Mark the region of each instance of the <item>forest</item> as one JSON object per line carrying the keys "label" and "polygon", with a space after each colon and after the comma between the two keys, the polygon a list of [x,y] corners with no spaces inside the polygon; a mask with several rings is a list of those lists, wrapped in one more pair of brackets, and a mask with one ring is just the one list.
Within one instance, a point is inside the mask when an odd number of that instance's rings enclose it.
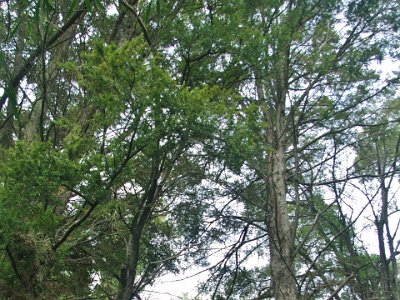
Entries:
{"label": "forest", "polygon": [[0,299],[21,300],[46,299],[76,300],[91,299],[128,300],[160,299],[146,291],[160,285],[159,279],[166,274],[177,276],[199,269],[203,279],[188,295],[176,282],[176,293],[161,299],[261,300],[366,299],[399,300],[400,210],[400,2],[383,0],[0,0]]}

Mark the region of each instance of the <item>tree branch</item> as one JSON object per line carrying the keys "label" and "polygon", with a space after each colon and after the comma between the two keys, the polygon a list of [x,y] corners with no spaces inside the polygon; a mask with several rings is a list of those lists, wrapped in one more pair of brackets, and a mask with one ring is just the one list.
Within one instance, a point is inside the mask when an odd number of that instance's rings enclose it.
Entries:
{"label": "tree branch", "polygon": [[17,267],[16,262],[11,252],[9,245],[8,244],[5,248],[7,254],[9,258],[13,269],[15,274],[16,274],[17,278],[22,282],[23,282],[23,279]]}
{"label": "tree branch", "polygon": [[82,224],[90,215],[96,207],[98,203],[98,202],[90,206],[90,207],[82,217],[71,224],[68,228],[64,233],[60,239],[52,246],[53,250],[56,251],[62,243],[64,243],[66,240],[74,230]]}
{"label": "tree branch", "polygon": [[350,280],[354,277],[354,274],[352,274],[348,276],[337,288],[329,297],[328,299],[327,297],[327,300],[331,300],[334,299],[347,283]]}
{"label": "tree branch", "polygon": [[[44,47],[42,44],[38,46],[34,52],[30,56],[17,73],[13,76],[8,85],[8,87],[13,89],[13,91],[17,89],[21,81],[31,69],[35,60],[37,59],[42,52],[49,49],[68,29],[82,16],[86,13],[86,9],[79,10],[60,28],[58,30],[48,41],[48,42]],[[2,110],[9,96],[6,91],[10,89],[6,88],[0,100],[0,111]]]}
{"label": "tree branch", "polygon": [[136,12],[133,6],[123,0],[121,0],[121,2],[136,18],[142,30],[146,41],[151,48],[153,45],[151,41],[149,33],[145,25],[140,17]]}

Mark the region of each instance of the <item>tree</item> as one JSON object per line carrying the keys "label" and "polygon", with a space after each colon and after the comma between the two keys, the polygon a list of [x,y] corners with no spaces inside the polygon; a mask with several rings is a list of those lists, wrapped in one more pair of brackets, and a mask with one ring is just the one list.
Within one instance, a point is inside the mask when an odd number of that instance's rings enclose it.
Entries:
{"label": "tree", "polygon": [[366,129],[360,134],[360,139],[356,146],[357,155],[356,164],[357,173],[360,177],[360,184],[359,188],[362,192],[367,200],[371,210],[373,217],[374,226],[376,227],[379,250],[379,271],[380,277],[379,282],[383,293],[378,296],[390,299],[399,299],[398,274],[398,269],[396,256],[398,251],[398,245],[395,245],[398,224],[392,224],[391,220],[398,212],[396,201],[395,180],[398,176],[398,157],[400,144],[398,125],[396,121],[397,113],[398,98],[393,101],[388,101],[383,105],[382,114],[378,116],[376,121],[377,125]]}
{"label": "tree", "polygon": [[[104,36],[90,36],[89,43],[75,38],[76,32],[72,32],[70,47],[74,49],[88,48],[87,54],[72,55],[64,42],[49,51],[45,45],[34,50],[23,69],[6,88],[17,88],[23,76],[30,74],[31,83],[19,87],[22,91],[32,88],[33,94],[23,93],[22,101],[34,97],[33,106],[24,106],[21,102],[18,114],[20,131],[12,137],[29,142],[31,146],[21,141],[1,154],[5,159],[3,167],[1,209],[5,216],[2,220],[2,244],[7,259],[3,265],[6,270],[4,281],[4,297],[16,296],[54,298],[59,294],[69,297],[94,294],[113,298],[118,293],[119,299],[132,299],[163,270],[175,270],[174,263],[183,249],[173,249],[181,238],[173,232],[180,225],[168,221],[168,216],[180,202],[178,196],[197,183],[203,176],[202,161],[190,152],[214,127],[215,101],[224,94],[219,88],[207,87],[190,90],[179,87],[163,68],[167,66],[164,59],[154,52],[150,41],[143,42],[137,38],[104,46]],[[92,19],[97,14],[108,17],[101,7],[97,9],[86,7],[92,13],[79,25],[94,29],[97,25]],[[31,7],[38,10],[40,27],[48,12],[57,21],[57,6],[42,12],[42,5]],[[60,74],[59,86],[51,85],[54,74]],[[17,219],[24,220],[20,226],[7,226]],[[80,7],[75,3],[68,10],[67,16]],[[41,54],[44,58],[41,65],[32,64]],[[11,195],[20,189],[27,192],[16,198]],[[51,253],[52,260],[46,260],[42,257],[45,252]],[[92,293],[92,288],[99,278],[101,282]],[[2,97],[11,101],[10,94],[6,92]],[[15,115],[5,115],[6,123]],[[26,202],[30,202],[27,211],[22,210]],[[27,176],[18,180],[19,171]],[[17,199],[14,206],[8,199]],[[10,167],[18,161],[19,167]],[[70,61],[64,59],[71,54]],[[128,2],[127,11],[132,8]]]}
{"label": "tree", "polygon": [[[377,296],[372,290],[379,286],[396,298],[396,236],[389,223],[391,187],[397,174],[398,117],[392,115],[395,108],[388,100],[398,85],[398,74],[386,79],[377,72],[373,64],[387,58],[397,59],[399,4],[385,1],[342,1],[320,0],[281,1],[217,0],[191,1],[86,1],[6,1],[1,4],[1,61],[15,67],[1,70],[0,129],[1,142],[0,205],[0,242],[2,254],[0,285],[4,298],[67,298],[88,297],[134,299],[163,272],[177,272],[192,262],[205,266],[214,246],[225,252],[208,266],[211,273],[206,290],[216,299],[243,298],[265,299],[366,298]],[[379,268],[377,272],[377,257],[369,255],[357,238],[358,224],[369,206],[373,211],[380,241]],[[369,199],[358,214],[346,207],[354,188],[363,189]],[[354,168],[345,158],[356,150],[358,158]],[[257,254],[265,265],[253,267],[250,263]],[[381,207],[374,206],[375,193],[379,191]],[[376,156],[368,156],[373,144]]]}
{"label": "tree", "polygon": [[[304,276],[311,276],[310,272],[298,275],[297,255],[307,253],[305,246],[311,234],[320,222],[320,216],[325,211],[316,211],[308,233],[301,237],[298,230],[300,225],[309,218],[304,207],[312,206],[316,198],[312,196],[314,186],[327,186],[335,193],[335,207],[340,224],[330,236],[325,236],[326,245],[317,251],[315,259],[310,260],[310,269],[323,264],[322,258],[331,251],[336,240],[349,241],[347,251],[355,254],[352,235],[354,220],[349,221],[343,209],[341,188],[345,186],[352,174],[338,174],[339,155],[345,152],[354,141],[351,137],[360,128],[372,125],[363,109],[367,102],[388,92],[397,79],[382,82],[370,65],[372,61],[381,59],[392,45],[379,34],[383,32],[396,34],[395,15],[391,13],[391,5],[379,2],[369,3],[363,2],[341,3],[329,1],[297,1],[272,3],[243,2],[237,6],[236,40],[230,43],[237,47],[230,60],[231,64],[238,64],[242,80],[235,87],[244,100],[237,106],[241,113],[232,120],[236,125],[235,154],[239,163],[232,171],[242,175],[241,163],[254,172],[265,185],[265,192],[259,194],[264,200],[265,224],[269,239],[270,266],[273,294],[276,299],[297,299],[303,292]],[[346,275],[342,282],[320,279],[328,288],[323,297],[336,297],[342,288],[351,282],[357,268]],[[250,122],[247,134],[242,134],[243,126],[241,122]],[[332,251],[341,262],[341,251]],[[322,287],[316,287],[317,292],[321,292]],[[233,256],[228,252],[227,259]],[[362,290],[359,286],[354,292]],[[250,222],[256,221],[254,216]]]}

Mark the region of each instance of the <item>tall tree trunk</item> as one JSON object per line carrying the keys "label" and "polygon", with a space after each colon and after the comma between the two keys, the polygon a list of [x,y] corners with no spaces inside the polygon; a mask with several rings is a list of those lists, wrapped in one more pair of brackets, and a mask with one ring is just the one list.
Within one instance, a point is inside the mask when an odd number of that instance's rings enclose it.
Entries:
{"label": "tall tree trunk", "polygon": [[285,175],[286,167],[284,139],[283,129],[281,125],[283,124],[282,116],[278,108],[276,117],[277,124],[276,128],[277,132],[273,135],[276,140],[274,141],[275,147],[271,155],[268,167],[267,191],[268,191],[266,220],[270,241],[270,260],[272,282],[275,298],[278,300],[284,300],[297,299],[297,290],[291,254],[292,254],[292,237],[291,226],[288,215],[288,209],[286,199],[286,190]]}
{"label": "tall tree trunk", "polygon": [[[40,41],[41,45],[41,51],[37,55],[40,60],[40,67],[38,67],[38,73],[39,87],[36,93],[36,99],[31,111],[28,122],[25,126],[24,139],[29,142],[41,140],[46,142],[48,133],[44,123],[48,120],[49,109],[53,108],[55,114],[59,113],[53,107],[64,107],[68,105],[68,97],[58,95],[57,90],[60,84],[55,79],[59,77],[60,73],[59,63],[64,62],[68,56],[69,51],[80,22],[84,18],[83,12],[75,21],[68,25],[62,33],[62,41],[55,47],[48,49],[51,44],[51,38],[49,34],[52,22],[43,26],[40,30],[41,34]],[[62,16],[63,19],[67,20],[67,12],[70,6],[70,1],[61,1],[57,9],[62,12],[60,16],[53,15],[54,23],[57,23],[57,18]],[[66,135],[58,136],[54,133],[55,139],[54,144],[57,144]],[[56,131],[55,126],[52,131]]]}
{"label": "tall tree trunk", "polygon": [[139,247],[141,238],[142,230],[144,228],[134,228],[129,240],[128,245],[126,264],[121,270],[120,281],[120,288],[117,299],[120,300],[129,300],[134,299],[135,293],[135,285],[136,271],[139,259]]}
{"label": "tall tree trunk", "polygon": [[258,97],[262,108],[264,118],[269,126],[265,139],[270,150],[268,163],[266,167],[268,176],[266,180],[267,191],[266,208],[266,222],[269,238],[271,277],[275,299],[280,300],[290,300],[298,298],[297,284],[296,282],[292,256],[293,246],[292,226],[289,220],[287,203],[286,198],[286,182],[285,178],[286,170],[286,149],[285,104],[286,92],[287,88],[286,83],[286,62],[284,59],[282,65],[282,70],[276,80],[274,103],[266,103],[265,87],[261,80],[257,80],[256,85]]}
{"label": "tall tree trunk", "polygon": [[[397,286],[393,285],[396,281],[394,270],[390,271],[390,262],[387,257],[385,246],[385,234],[384,236],[385,226],[388,231],[388,189],[385,185],[385,180],[383,177],[381,180],[381,213],[379,219],[376,223],[378,234],[378,241],[380,257],[380,278],[382,289],[384,299],[396,300],[398,299]],[[390,249],[390,240],[388,240],[389,246]],[[392,259],[392,254],[390,258]]]}
{"label": "tall tree trunk", "polygon": [[[15,60],[13,73],[17,73],[23,64],[23,52],[25,48],[25,39],[26,34],[25,30],[26,24],[26,18],[24,10],[24,5],[22,1],[18,3],[17,14],[17,18],[19,22],[17,33],[15,48]],[[15,99],[14,103],[8,98],[6,114],[3,128],[0,131],[0,145],[7,148],[12,147],[14,144],[13,136],[14,130],[14,114],[16,107],[18,99],[18,89],[16,89],[15,94]]]}
{"label": "tall tree trunk", "polygon": [[152,163],[152,171],[148,188],[144,195],[142,208],[134,217],[130,226],[130,239],[128,245],[126,261],[120,272],[120,286],[117,298],[119,300],[124,300],[139,299],[138,290],[140,288],[136,282],[137,271],[140,255],[140,243],[145,226],[151,216],[154,203],[155,203],[159,196],[160,188],[157,182],[158,182],[160,175],[160,161],[158,157],[155,157]]}
{"label": "tall tree trunk", "polygon": [[289,220],[289,216],[287,203],[286,174],[286,147],[288,132],[286,111],[286,98],[288,93],[289,85],[290,39],[286,40],[285,39],[276,43],[271,49],[276,55],[277,61],[272,63],[267,69],[270,74],[267,75],[268,79],[257,88],[258,97],[260,102],[263,106],[263,115],[268,127],[266,134],[265,140],[270,150],[267,171],[268,176],[266,180],[267,189],[266,210],[266,223],[269,236],[270,261],[272,285],[275,299],[280,300],[293,300],[298,299],[298,292],[293,263],[293,234],[292,225]]}
{"label": "tall tree trunk", "polygon": [[[141,212],[138,212],[133,221],[130,230],[131,234],[127,248],[127,256],[125,264],[121,270],[120,281],[120,288],[117,299],[120,300],[130,300],[136,297],[140,299],[138,295],[136,280],[137,271],[140,255],[140,243],[144,227],[151,215],[152,209],[152,205],[155,199],[156,195],[157,186],[155,185],[150,188],[149,194],[145,200],[144,206]],[[155,180],[154,184],[156,184]]]}

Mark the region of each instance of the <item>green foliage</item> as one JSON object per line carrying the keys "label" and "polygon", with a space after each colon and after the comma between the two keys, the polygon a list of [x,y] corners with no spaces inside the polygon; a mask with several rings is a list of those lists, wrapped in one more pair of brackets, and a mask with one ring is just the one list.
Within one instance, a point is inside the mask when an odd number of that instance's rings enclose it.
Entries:
{"label": "green foliage", "polygon": [[49,208],[62,205],[57,198],[57,194],[62,184],[68,182],[73,181],[76,173],[76,166],[68,160],[65,154],[52,150],[50,146],[42,143],[34,144],[28,146],[24,143],[18,143],[15,148],[4,152],[2,155],[4,159],[1,164],[2,171],[1,178],[2,187],[1,192],[2,201],[0,202],[2,206],[2,221],[9,222],[10,228],[16,229],[20,226],[23,226],[22,230],[30,230],[37,231],[42,230],[45,232],[57,224],[57,218]]}
{"label": "green foliage", "polygon": [[[43,0],[34,2],[10,0],[0,4],[0,63],[5,66],[0,72],[0,86],[4,88],[1,107],[7,108],[0,115],[0,134],[9,137],[16,145],[0,145],[0,271],[0,298],[72,299],[85,297],[114,299],[128,285],[140,292],[163,271],[179,272],[184,264],[207,265],[211,247],[221,246],[225,256],[218,265],[208,287],[217,299],[246,299],[272,295],[268,250],[278,240],[282,257],[291,252],[285,263],[297,280],[296,289],[306,298],[327,298],[351,272],[356,280],[347,282],[340,296],[351,298],[359,291],[379,288],[379,258],[366,253],[357,243],[354,215],[348,214],[343,203],[352,175],[364,177],[361,184],[371,183],[375,175],[398,176],[399,99],[388,101],[396,87],[397,79],[385,81],[370,63],[398,57],[398,3],[388,1],[272,1],[250,0],[164,1],[157,0],[127,1],[133,8],[114,1],[86,0],[61,1]],[[288,218],[290,233],[281,235],[282,228],[271,228],[272,209],[284,208],[274,221]],[[344,168],[342,155],[351,147],[358,153],[355,168]],[[248,268],[245,261],[256,251],[264,262],[263,266]],[[124,288],[124,270],[135,273]],[[282,155],[283,170],[275,169],[275,158]],[[17,76],[22,77],[15,88],[7,84]],[[280,198],[272,181],[281,182]],[[281,206],[268,202],[279,197]],[[151,43],[140,37],[145,32]],[[290,249],[285,251],[283,245],[287,240]],[[67,23],[81,12],[79,18]]]}
{"label": "green foliage", "polygon": [[[9,286],[19,290],[18,285],[22,283],[21,289],[34,294],[40,292],[46,285],[45,277],[49,276],[51,266],[55,267],[64,258],[56,257],[52,247],[57,231],[62,224],[63,216],[57,212],[66,204],[59,200],[65,186],[75,185],[79,179],[78,174],[79,166],[68,159],[66,153],[54,150],[49,144],[41,143],[35,143],[28,145],[20,141],[13,149],[2,150],[2,156],[0,182],[0,213],[2,217],[0,221],[0,244],[8,250],[9,260],[5,266],[10,272],[5,273],[3,280],[14,283]],[[14,272],[11,271],[11,260],[15,260],[13,268],[18,271]]]}
{"label": "green foliage", "polygon": [[364,129],[359,136],[359,141],[356,145],[357,158],[355,160],[356,172],[361,175],[366,175],[362,180],[364,181],[373,180],[373,176],[376,175],[390,177],[392,172],[396,172],[399,152],[399,140],[400,128],[397,123],[392,121],[398,116],[397,109],[399,99],[395,99],[387,102],[382,113],[377,119],[379,125]]}

